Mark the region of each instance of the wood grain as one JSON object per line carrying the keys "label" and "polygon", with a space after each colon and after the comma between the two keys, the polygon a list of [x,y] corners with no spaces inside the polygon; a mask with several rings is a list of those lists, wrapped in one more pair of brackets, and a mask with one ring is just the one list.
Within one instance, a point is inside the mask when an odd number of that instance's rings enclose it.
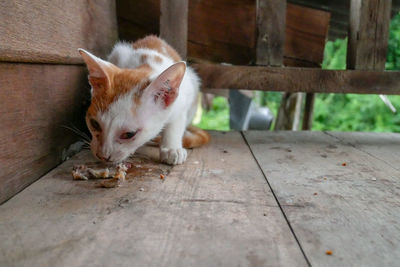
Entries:
{"label": "wood grain", "polygon": [[[96,187],[97,182],[73,181],[70,173],[73,165],[94,161],[89,152],[82,152],[44,177],[0,207],[0,256],[0,265],[44,266],[48,265],[75,266],[97,265],[106,266],[293,266],[308,266],[276,202],[240,133],[213,133],[209,145],[192,151],[184,165],[176,166],[162,180],[157,176],[146,175],[129,180],[125,186],[111,190]],[[159,163],[154,163],[154,168],[160,168]]]}
{"label": "wood grain", "polygon": [[325,11],[313,9],[297,5],[288,4],[287,7],[285,35],[286,35],[284,48],[285,66],[296,67],[320,67],[323,60],[325,45],[327,38],[331,15]]}
{"label": "wood grain", "polygon": [[160,0],[160,7],[161,11],[160,18],[160,37],[169,43],[172,47],[176,49],[180,56],[185,60],[187,56],[188,25],[188,5],[189,5],[187,0]]}
{"label": "wood grain", "polygon": [[255,58],[255,53],[256,15],[255,0],[222,0],[212,1],[194,0],[189,2],[189,24],[188,47],[188,54],[190,57],[210,60],[217,62],[226,62],[236,64],[247,64]]}
{"label": "wood grain", "polygon": [[0,63],[0,120],[2,124],[0,131],[0,203],[5,201],[43,175],[60,163],[62,151],[78,138],[70,131],[61,127],[64,125],[69,126],[74,125],[78,127],[84,125],[84,102],[89,93],[86,76],[86,70],[83,66],[64,65],[21,64],[8,63]]}
{"label": "wood grain", "polygon": [[[317,132],[246,132],[245,136],[255,156],[262,168],[301,245],[312,266],[396,266],[400,259],[400,241],[398,220],[400,220],[400,169],[392,167],[382,160],[382,153],[386,157],[393,156],[393,151],[400,146],[400,135],[384,134],[365,135],[361,142],[364,147],[368,147],[369,152],[363,151],[349,143],[344,143],[341,139],[346,139],[354,133],[341,133],[340,139],[328,134]],[[331,256],[325,255],[327,250],[334,252]],[[374,154],[379,150],[381,155]]]}
{"label": "wood grain", "polygon": [[355,70],[351,71],[329,70],[324,70],[313,68],[283,68],[265,67],[243,66],[230,66],[214,64],[194,64],[193,66],[202,79],[202,87],[212,89],[240,89],[257,90],[276,91],[299,92],[343,93],[378,94],[400,94],[400,72],[363,71]]}
{"label": "wood grain", "polygon": [[160,0],[135,1],[127,0],[116,0],[116,6],[118,25],[119,39],[129,41],[134,41],[147,35],[152,34],[159,35],[160,19]]}
{"label": "wood grain", "polygon": [[257,65],[274,66],[282,66],[283,60],[283,55],[285,40],[286,16],[286,1],[276,0],[256,0],[256,7],[257,25],[256,62]]}
{"label": "wood grain", "polygon": [[83,62],[76,48],[85,48],[100,56],[105,56],[110,50],[117,37],[115,9],[115,1],[107,0],[77,0],[69,1],[57,0],[53,1],[43,0],[34,1],[24,0],[16,0],[14,1],[0,1],[0,18],[4,22],[0,28],[0,61],[19,62],[52,63],[70,64],[83,63]]}
{"label": "wood grain", "polygon": [[389,29],[391,14],[391,6],[392,0],[351,0],[349,34],[348,42],[347,69],[375,70],[384,70],[385,68],[387,50],[389,35]]}

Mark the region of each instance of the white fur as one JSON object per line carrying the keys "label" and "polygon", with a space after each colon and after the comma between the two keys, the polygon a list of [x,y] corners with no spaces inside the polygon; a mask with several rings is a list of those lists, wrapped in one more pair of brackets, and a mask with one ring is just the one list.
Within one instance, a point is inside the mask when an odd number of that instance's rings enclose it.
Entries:
{"label": "white fur", "polygon": [[[136,117],[132,114],[134,88],[127,94],[121,97],[116,101],[110,105],[110,107],[96,118],[103,130],[104,142],[100,152],[99,153],[114,162],[118,162],[123,160],[135,152],[137,148],[156,136],[162,131],[162,141],[160,147],[160,160],[169,164],[181,164],[186,160],[187,154],[186,150],[182,146],[182,138],[187,125],[192,121],[196,108],[196,100],[200,84],[199,79],[195,72],[189,67],[187,67],[182,81],[180,87],[178,96],[172,104],[165,109],[155,104],[154,101],[144,101],[137,110]],[[165,70],[175,63],[172,59],[161,54],[154,50],[141,48],[135,50],[129,43],[117,43],[114,47],[108,58],[110,62],[121,68],[135,68],[142,64],[142,56],[146,54],[146,63],[153,69],[149,80],[153,81]],[[118,141],[118,136],[120,129],[128,129],[132,131],[139,129],[143,129],[137,135],[134,141],[130,142],[122,142]],[[155,61],[155,56],[162,58],[161,63]],[[98,145],[95,140],[91,147]]]}

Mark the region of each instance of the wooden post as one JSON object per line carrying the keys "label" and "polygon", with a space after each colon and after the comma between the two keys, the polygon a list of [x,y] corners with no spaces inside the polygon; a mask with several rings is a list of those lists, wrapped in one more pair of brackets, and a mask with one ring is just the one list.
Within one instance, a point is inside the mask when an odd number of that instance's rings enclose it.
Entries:
{"label": "wooden post", "polygon": [[160,20],[160,37],[167,41],[170,45],[176,49],[183,59],[186,59],[187,55],[187,47],[188,25],[188,0],[160,0],[160,7],[161,11]]}
{"label": "wooden post", "polygon": [[385,66],[388,40],[392,0],[351,0],[350,15],[350,21],[348,45],[347,64],[347,69],[372,70],[384,70]]}
{"label": "wooden post", "polygon": [[302,126],[302,130],[311,130],[312,126],[313,114],[313,110],[315,99],[315,93],[306,93],[306,97],[304,111],[303,122]]}
{"label": "wooden post", "polygon": [[286,14],[286,0],[257,0],[256,13],[257,11],[257,33],[256,56],[256,64],[259,65],[278,66],[282,66],[283,60],[283,51],[285,36]]}

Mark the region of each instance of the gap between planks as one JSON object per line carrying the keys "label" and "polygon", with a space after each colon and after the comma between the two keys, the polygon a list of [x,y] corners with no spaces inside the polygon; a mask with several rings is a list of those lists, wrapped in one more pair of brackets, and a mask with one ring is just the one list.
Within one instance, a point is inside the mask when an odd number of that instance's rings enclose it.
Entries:
{"label": "gap between planks", "polygon": [[275,192],[268,179],[266,174],[263,169],[260,163],[254,154],[249,143],[248,142],[243,132],[241,132],[242,137],[255,161],[258,167],[262,173],[264,178],[270,189],[277,204],[283,215],[285,220],[299,247],[309,267],[311,264],[301,245],[297,236],[292,226],[291,225],[289,220],[279,200]]}

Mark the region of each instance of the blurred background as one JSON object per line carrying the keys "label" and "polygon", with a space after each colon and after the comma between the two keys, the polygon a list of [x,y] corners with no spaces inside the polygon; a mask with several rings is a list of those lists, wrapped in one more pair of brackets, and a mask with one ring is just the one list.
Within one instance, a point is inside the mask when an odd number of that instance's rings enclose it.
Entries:
{"label": "blurred background", "polygon": [[[399,112],[393,113],[378,96],[374,95],[344,94],[317,94],[315,101],[312,130],[349,131],[395,132],[400,132],[400,116]],[[201,118],[197,117],[196,125],[205,129],[229,130],[229,105],[227,99],[223,97],[217,97],[213,99],[210,110],[203,110]],[[325,46],[322,67],[324,69],[346,69],[347,38],[338,38],[331,41],[327,41]],[[398,12],[392,19],[390,27],[389,44],[386,66],[386,70],[400,70],[400,15]],[[255,103],[260,106],[265,106],[269,108],[276,118],[281,100],[281,92],[258,92],[254,98]],[[394,107],[400,110],[400,96],[388,96]]]}

